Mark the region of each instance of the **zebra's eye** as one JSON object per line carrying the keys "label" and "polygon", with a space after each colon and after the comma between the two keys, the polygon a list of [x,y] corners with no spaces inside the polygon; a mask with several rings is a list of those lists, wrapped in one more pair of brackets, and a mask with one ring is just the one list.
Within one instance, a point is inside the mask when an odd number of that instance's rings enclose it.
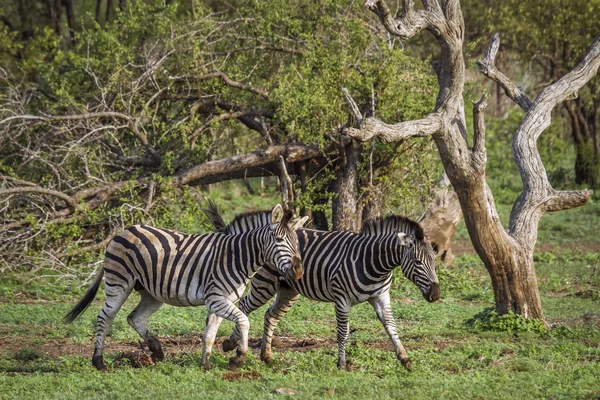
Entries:
{"label": "zebra's eye", "polygon": [[275,237],[276,242],[281,243],[285,240],[284,239],[283,237]]}

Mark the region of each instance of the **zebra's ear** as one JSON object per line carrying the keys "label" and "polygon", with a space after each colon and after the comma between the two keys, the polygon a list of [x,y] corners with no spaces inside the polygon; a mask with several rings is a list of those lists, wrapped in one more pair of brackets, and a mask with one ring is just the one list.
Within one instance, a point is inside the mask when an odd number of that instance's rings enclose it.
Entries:
{"label": "zebra's ear", "polygon": [[284,213],[282,206],[278,203],[272,210],[271,215],[273,224],[277,224],[282,220]]}
{"label": "zebra's ear", "polygon": [[294,219],[289,222],[288,225],[291,230],[296,230],[303,227],[306,222],[307,222],[309,218],[308,216],[304,216],[306,217],[298,218]]}
{"label": "zebra's ear", "polygon": [[415,240],[414,236],[412,234],[408,234],[403,232],[398,232],[398,237],[400,241],[400,245],[403,246],[407,246],[409,247],[413,245]]}

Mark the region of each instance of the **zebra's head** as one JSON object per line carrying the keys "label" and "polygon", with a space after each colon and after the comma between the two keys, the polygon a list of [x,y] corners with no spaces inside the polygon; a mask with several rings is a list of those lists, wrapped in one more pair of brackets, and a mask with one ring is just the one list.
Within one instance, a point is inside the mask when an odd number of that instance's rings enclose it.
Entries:
{"label": "zebra's head", "polygon": [[420,290],[425,299],[430,302],[438,300],[440,296],[440,288],[434,264],[437,250],[437,245],[431,243],[425,238],[423,229],[420,224],[404,216],[391,215],[384,218],[378,217],[365,221],[361,230],[362,235],[391,238],[395,247],[393,265],[396,266],[400,265],[403,273],[407,279],[411,280]]}
{"label": "zebra's head", "polygon": [[440,295],[440,290],[439,281],[435,269],[435,259],[437,252],[437,245],[429,242],[424,236],[422,229],[416,229],[413,233],[399,232],[397,233],[400,245],[403,247],[403,252],[401,266],[404,275],[416,285],[420,290],[424,298],[429,302],[433,302],[439,299]]}
{"label": "zebra's head", "polygon": [[302,260],[300,255],[297,236],[295,230],[301,228],[308,219],[307,217],[292,219],[294,213],[290,210],[285,210],[278,204],[271,212],[271,222],[268,236],[266,241],[264,250],[265,262],[275,267],[283,273],[286,278],[293,280],[298,280],[303,276],[304,270]]}

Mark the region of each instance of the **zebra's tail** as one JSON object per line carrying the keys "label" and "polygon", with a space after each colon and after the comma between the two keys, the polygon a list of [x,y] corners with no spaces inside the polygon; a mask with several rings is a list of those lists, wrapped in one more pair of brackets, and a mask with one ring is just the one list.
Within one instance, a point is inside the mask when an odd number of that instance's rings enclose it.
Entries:
{"label": "zebra's tail", "polygon": [[208,199],[206,202],[206,207],[202,210],[213,227],[214,232],[222,233],[226,233],[227,226],[224,221],[222,217],[219,209],[214,200]]}
{"label": "zebra's tail", "polygon": [[81,315],[89,306],[95,297],[99,288],[101,282],[104,274],[104,269],[102,266],[97,273],[91,285],[87,291],[84,295],[73,308],[69,313],[67,313],[63,319],[64,323],[71,323]]}

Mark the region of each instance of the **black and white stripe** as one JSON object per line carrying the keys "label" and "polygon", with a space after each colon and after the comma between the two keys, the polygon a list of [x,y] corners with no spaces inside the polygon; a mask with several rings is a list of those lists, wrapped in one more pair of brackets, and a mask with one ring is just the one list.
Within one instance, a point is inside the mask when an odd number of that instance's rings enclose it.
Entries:
{"label": "black and white stripe", "polygon": [[[391,286],[393,270],[399,266],[405,276],[418,287],[427,301],[436,301],[440,295],[439,284],[434,265],[435,250],[424,236],[423,230],[419,224],[405,217],[389,216],[368,221],[364,224],[360,235],[349,232],[329,232],[306,229],[298,229],[299,245],[304,264],[304,275],[297,281],[288,280],[272,268],[264,267],[253,276],[250,293],[239,302],[240,309],[248,315],[276,295],[275,301],[266,313],[261,351],[261,358],[267,362],[272,361],[271,344],[273,332],[278,322],[287,312],[300,294],[314,300],[334,303],[336,312],[338,350],[338,367],[346,366],[345,350],[349,332],[348,316],[351,306],[367,301],[372,305],[390,338],[398,358],[406,368],[411,368],[411,362],[398,336],[395,321],[392,314],[389,291]],[[222,345],[226,351],[232,349],[238,339],[239,333],[235,328],[232,336]]]}
{"label": "black and white stripe", "polygon": [[294,230],[302,225],[304,219],[291,221],[292,211],[285,211],[278,205],[269,213],[251,213],[236,217],[230,226],[224,227],[226,234],[221,233],[188,235],[175,231],[142,225],[129,227],[112,239],[107,248],[103,266],[85,295],[66,316],[65,320],[70,323],[87,308],[95,296],[104,275],[107,299],[98,317],[95,349],[92,362],[100,370],[107,369],[102,358],[105,336],[115,316],[133,289],[137,290],[141,296],[140,302],[128,318],[129,323],[147,343],[154,360],[161,360],[164,356],[159,340],[147,330],[147,319],[165,303],[177,306],[193,306],[205,304],[208,309],[207,325],[204,335],[202,362],[207,369],[211,366],[209,360],[217,329],[223,318],[234,321],[240,337],[237,355],[229,361],[234,366],[242,365],[247,349],[248,317],[233,304],[242,296],[249,277],[261,266],[266,265],[282,274],[291,281],[302,275],[302,263],[298,250],[298,241]]}

